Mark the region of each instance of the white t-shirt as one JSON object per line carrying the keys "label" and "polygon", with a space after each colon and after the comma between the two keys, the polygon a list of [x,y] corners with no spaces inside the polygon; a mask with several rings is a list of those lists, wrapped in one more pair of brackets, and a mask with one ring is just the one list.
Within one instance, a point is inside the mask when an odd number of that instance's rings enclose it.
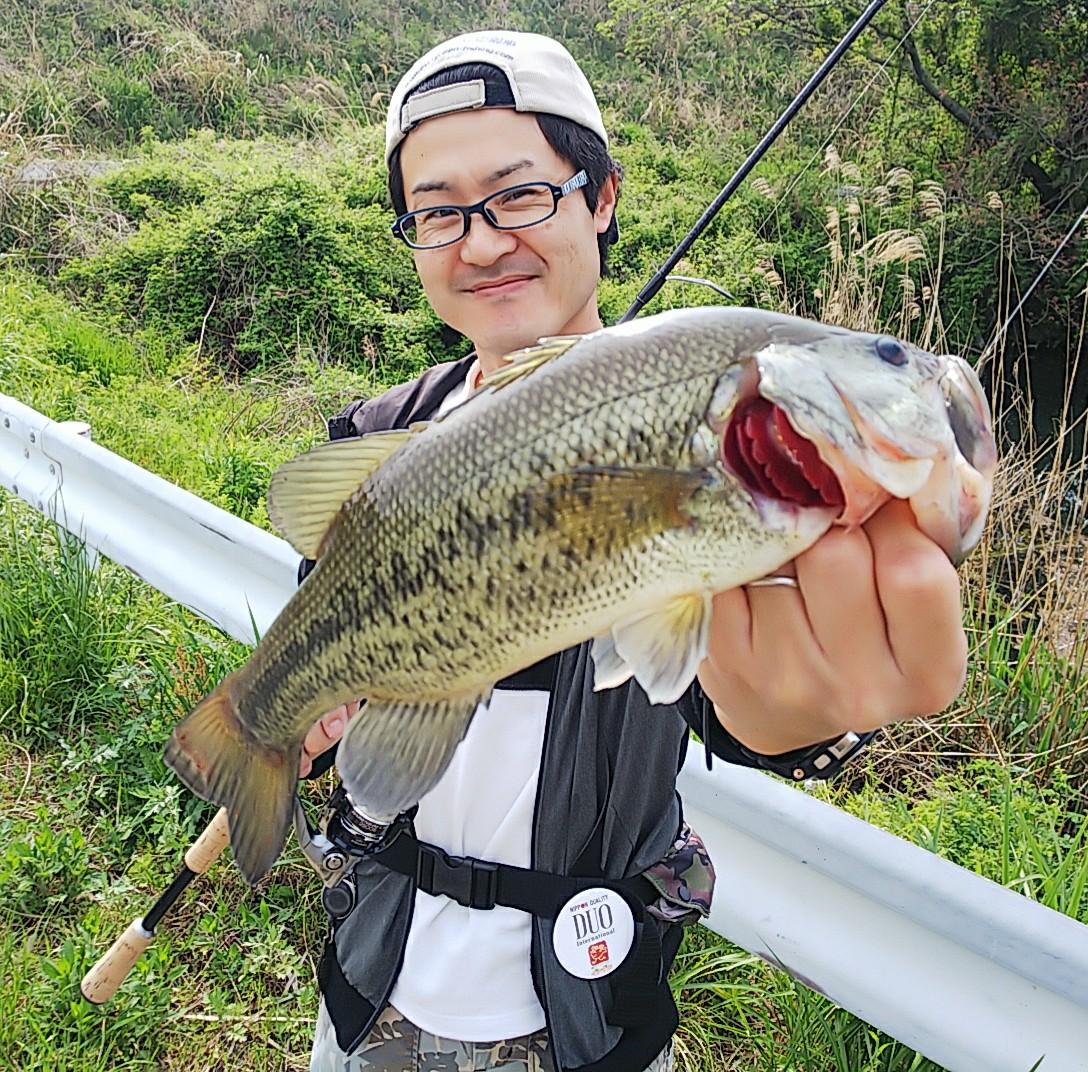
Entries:
{"label": "white t-shirt", "polygon": [[[389,1000],[409,1020],[426,1031],[450,1039],[479,1042],[521,1036],[545,1027],[545,1018],[530,979],[531,916],[514,908],[482,910],[465,907],[449,898],[416,891],[413,918],[398,980]],[[524,867],[531,866],[531,832],[549,696],[548,691],[496,689],[487,704],[480,704],[468,731],[438,784],[421,800],[415,822],[417,836],[454,856],[467,856]],[[463,385],[449,395],[439,409],[440,415],[466,399],[476,385],[478,366],[474,362]]]}

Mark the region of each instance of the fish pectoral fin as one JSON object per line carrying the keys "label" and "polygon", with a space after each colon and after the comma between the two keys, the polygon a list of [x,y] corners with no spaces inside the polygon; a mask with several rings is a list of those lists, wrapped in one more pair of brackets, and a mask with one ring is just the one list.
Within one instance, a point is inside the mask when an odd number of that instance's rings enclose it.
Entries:
{"label": "fish pectoral fin", "polygon": [[551,476],[542,485],[527,490],[529,513],[535,514],[542,530],[552,532],[577,547],[589,539],[614,541],[616,547],[626,547],[640,540],[673,529],[690,527],[693,521],[685,509],[693,494],[707,483],[708,476],[703,470],[680,471],[662,467],[583,467]]}
{"label": "fish pectoral fin", "polygon": [[302,742],[282,752],[263,745],[253,739],[239,720],[230,695],[231,674],[176,727],[165,748],[165,761],[187,787],[197,795],[227,809],[231,844],[235,860],[247,882],[253,886],[266,874],[282,850],[291,819]]}
{"label": "fish pectoral fin", "polygon": [[712,613],[712,596],[708,591],[675,598],[663,607],[621,622],[613,627],[612,633],[616,656],[633,669],[633,675],[645,691],[651,702],[656,704],[676,702],[691,683],[707,653],[710,621]]}
{"label": "fish pectoral fin", "polygon": [[420,429],[388,431],[321,444],[280,466],[272,476],[268,496],[268,511],[271,521],[298,552],[314,560],[320,556],[325,538],[343,505],[351,498],[365,480],[392,454],[412,438]]}
{"label": "fish pectoral fin", "polygon": [[628,680],[633,674],[633,669],[621,658],[616,650],[613,636],[610,632],[594,639],[591,652],[594,663],[594,692],[619,686]]}
{"label": "fish pectoral fin", "polygon": [[448,766],[456,748],[464,737],[479,704],[489,698],[491,689],[472,696],[417,702],[370,700],[363,711],[349,723],[338,752],[337,766],[347,791],[356,805],[377,817],[392,817],[413,806],[436,784]]}
{"label": "fish pectoral fin", "polygon": [[536,345],[508,353],[503,359],[509,363],[482,378],[482,386],[497,389],[523,378],[565,352],[585,336],[579,335],[542,337]]}

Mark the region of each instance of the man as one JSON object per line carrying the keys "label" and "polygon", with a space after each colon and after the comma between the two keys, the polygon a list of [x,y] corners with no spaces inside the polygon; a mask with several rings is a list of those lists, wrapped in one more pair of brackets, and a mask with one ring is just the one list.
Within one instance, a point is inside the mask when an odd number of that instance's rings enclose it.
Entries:
{"label": "man", "polygon": [[[316,1072],[457,1070],[624,1072],[669,1068],[676,1017],[664,978],[679,941],[678,916],[688,922],[706,907],[711,872],[697,837],[682,821],[674,785],[691,726],[721,758],[783,772],[830,773],[865,733],[897,719],[938,712],[962,687],[966,655],[956,574],[942,551],[919,532],[905,504],[889,504],[858,532],[832,531],[779,576],[716,596],[709,654],[692,689],[676,704],[653,707],[636,683],[594,694],[585,644],[499,683],[489,704],[481,706],[446,775],[421,802],[404,841],[446,876],[444,880],[374,858],[361,862],[351,875],[350,907],[337,916],[321,970],[323,1001],[311,1066]],[[592,89],[565,48],[537,34],[487,33],[456,37],[428,53],[402,78],[389,104],[386,150],[397,235],[412,247],[419,276],[436,313],[474,342],[473,356],[438,367],[377,399],[352,404],[329,424],[334,436],[357,435],[431,418],[467,399],[507,353],[546,336],[598,330],[597,286],[614,240],[620,180]],[[530,904],[535,890],[588,891],[582,908],[603,901],[630,926],[608,931],[620,946],[616,971],[589,977],[572,965],[556,909]],[[326,715],[307,738],[304,768],[339,737],[356,704]],[[489,896],[461,895],[441,885],[462,873],[493,878]],[[524,904],[494,894],[517,880],[530,869]],[[474,858],[469,868],[449,865],[448,856]],[[667,880],[682,869],[687,893]]]}

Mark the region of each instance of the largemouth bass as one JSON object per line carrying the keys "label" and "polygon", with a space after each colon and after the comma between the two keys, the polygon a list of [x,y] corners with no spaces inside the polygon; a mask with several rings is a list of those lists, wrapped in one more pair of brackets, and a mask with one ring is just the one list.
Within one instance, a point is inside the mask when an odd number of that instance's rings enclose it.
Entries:
{"label": "largemouth bass", "polygon": [[996,453],[987,404],[972,368],[957,357],[932,355],[906,343],[755,309],[704,308],[671,312],[583,336],[551,339],[518,354],[471,399],[433,423],[320,446],[280,467],[271,482],[268,513],[297,550],[319,562],[240,669],[232,673],[178,726],[166,748],[166,761],[192,791],[228,809],[234,858],[248,881],[255,884],[278,857],[288,828],[303,736],[321,715],[354,697],[368,700],[341,740],[337,766],[352,800],[373,817],[391,817],[415,804],[439,780],[478,706],[498,680],[555,652],[592,638],[597,689],[635,678],[654,703],[674,702],[688,686],[706,654],[712,594],[763,576],[797,556],[834,525],[859,526],[891,497],[909,500],[920,526],[957,562],[978,542],[988,506]]}

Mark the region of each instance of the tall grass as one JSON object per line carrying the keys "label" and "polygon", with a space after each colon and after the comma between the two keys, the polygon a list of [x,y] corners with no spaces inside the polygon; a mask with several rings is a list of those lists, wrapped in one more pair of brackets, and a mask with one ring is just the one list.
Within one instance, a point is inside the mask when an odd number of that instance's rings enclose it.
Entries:
{"label": "tall grass", "polygon": [[98,572],[91,568],[79,540],[58,528],[44,524],[17,527],[12,511],[0,512],[7,552],[0,561],[0,731],[29,742],[81,735],[88,726],[111,716],[123,702],[138,624],[132,615],[115,613],[129,606],[135,579],[114,571]]}
{"label": "tall grass", "polygon": [[[1088,476],[1081,416],[1073,419],[1068,398],[1053,435],[1044,440],[1035,432],[1030,396],[1009,380],[1001,349],[1009,334],[1002,330],[974,357],[989,391],[1001,459],[989,518],[980,544],[961,569],[966,625],[971,646],[968,679],[959,701],[940,718],[891,726],[878,768],[892,785],[905,775],[935,774],[967,758],[991,757],[1045,780],[1057,769],[1073,776],[1069,791],[1081,794],[1088,768]],[[940,293],[946,238],[943,190],[933,181],[916,182],[904,168],[891,168],[877,181],[865,182],[861,168],[827,147],[824,169],[844,182],[844,198],[826,207],[826,262],[813,307],[804,294],[794,294],[772,261],[765,262],[766,302],[830,322],[874,332],[891,332],[938,353],[950,345],[941,313]],[[1088,294],[1074,312],[1067,380],[1074,383],[1077,361],[1088,339]],[[998,273],[1005,281],[1013,276],[1006,267]]]}

